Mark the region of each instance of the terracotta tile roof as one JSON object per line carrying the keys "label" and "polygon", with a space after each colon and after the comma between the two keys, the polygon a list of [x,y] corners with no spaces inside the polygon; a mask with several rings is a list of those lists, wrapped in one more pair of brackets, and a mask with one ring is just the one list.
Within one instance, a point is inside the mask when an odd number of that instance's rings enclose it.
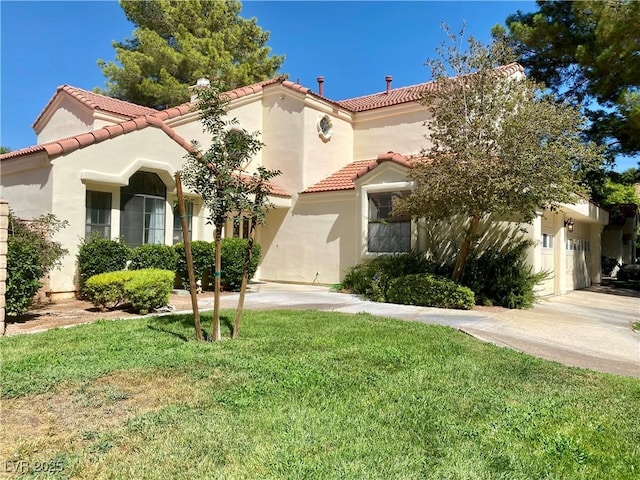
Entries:
{"label": "terracotta tile roof", "polygon": [[92,110],[97,110],[106,112],[124,118],[130,119],[145,115],[151,115],[159,112],[155,109],[120,100],[92,92],[68,85],[62,85],[57,88],[56,92],[35,120],[32,126],[35,127],[48,108],[53,102],[55,98],[61,94],[67,94]]}
{"label": "terracotta tile roof", "polygon": [[338,101],[337,103],[344,108],[353,112],[359,112],[411,102],[419,102],[425,91],[434,87],[434,81],[421,84],[405,87],[390,89],[388,93],[386,91],[360,97]]}
{"label": "terracotta tile roof", "polygon": [[165,124],[162,120],[152,115],[145,115],[113,125],[108,126],[89,132],[43,144],[30,147],[23,149],[10,152],[0,156],[1,161],[23,156],[42,151],[46,152],[49,157],[55,157],[73,152],[75,150],[99,143],[108,139],[112,139],[124,134],[143,129],[150,126],[155,127],[160,129],[183,148],[188,151],[192,150],[191,144]]}
{"label": "terracotta tile roof", "polygon": [[[419,102],[425,92],[435,88],[435,82],[431,81],[425,83],[404,87],[392,89],[386,91],[345,100],[338,101],[337,104],[348,110],[355,112],[361,112],[369,110],[412,102]],[[515,62],[498,68],[497,67],[496,72],[506,77],[514,74],[520,72],[524,73],[523,67]]]}
{"label": "terracotta tile roof", "polygon": [[352,162],[333,174],[301,192],[302,194],[335,191],[353,190],[355,187],[355,181],[385,162],[390,161],[407,168],[412,167],[412,161],[408,158],[398,153],[392,152],[378,155],[377,159],[373,160],[364,160]]}

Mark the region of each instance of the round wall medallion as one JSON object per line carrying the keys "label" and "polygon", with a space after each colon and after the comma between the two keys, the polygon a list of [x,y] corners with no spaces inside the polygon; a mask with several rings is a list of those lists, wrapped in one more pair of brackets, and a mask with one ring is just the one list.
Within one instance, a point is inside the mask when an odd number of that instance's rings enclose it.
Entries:
{"label": "round wall medallion", "polygon": [[326,114],[319,117],[317,124],[318,131],[319,135],[323,141],[328,141],[331,137],[333,133],[333,127],[331,118]]}

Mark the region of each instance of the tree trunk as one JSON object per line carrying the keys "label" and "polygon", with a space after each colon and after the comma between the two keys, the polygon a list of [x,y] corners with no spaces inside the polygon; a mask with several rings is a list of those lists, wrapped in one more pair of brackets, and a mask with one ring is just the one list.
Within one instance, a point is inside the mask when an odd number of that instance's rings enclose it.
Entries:
{"label": "tree trunk", "polygon": [[177,191],[179,214],[181,219],[181,223],[188,274],[191,299],[194,316],[194,324],[196,332],[196,338],[198,342],[203,340],[198,306],[195,279],[190,241],[187,222],[185,215],[184,199],[180,174],[176,172],[175,177]]}
{"label": "tree trunk", "polygon": [[458,283],[462,276],[471,248],[471,244],[477,232],[481,217],[479,212],[476,212],[472,215],[470,224],[465,235],[465,237],[458,254],[452,276],[452,280]]}
{"label": "tree trunk", "polygon": [[222,225],[215,225],[215,250],[214,295],[213,327],[212,334],[212,341],[216,341],[221,340],[220,323],[220,301],[221,279],[221,239]]}
{"label": "tree trunk", "polygon": [[240,325],[242,317],[245,295],[248,282],[248,275],[252,257],[252,253],[255,237],[255,231],[254,222],[250,220],[251,224],[249,231],[247,249],[245,255],[245,259],[240,293],[233,332],[232,339],[238,339]]}

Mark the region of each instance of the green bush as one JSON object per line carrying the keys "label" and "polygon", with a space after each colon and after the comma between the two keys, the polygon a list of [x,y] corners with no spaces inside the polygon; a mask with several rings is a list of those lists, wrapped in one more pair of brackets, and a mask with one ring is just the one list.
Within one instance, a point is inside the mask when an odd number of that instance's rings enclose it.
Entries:
{"label": "green bush", "polygon": [[34,297],[42,285],[40,280],[44,275],[44,270],[40,263],[40,254],[34,247],[28,244],[16,241],[8,240],[7,263],[6,307],[6,315],[11,316],[18,315],[26,312],[31,304]]}
{"label": "green bush", "polygon": [[124,283],[124,292],[126,297],[136,311],[145,314],[150,310],[167,305],[172,290],[175,272],[167,270],[155,269],[142,269],[144,270],[130,271],[133,275]]}
{"label": "green bush", "polygon": [[77,261],[79,273],[81,290],[84,290],[85,283],[91,277],[98,274],[123,270],[126,266],[131,254],[131,249],[120,240],[114,240],[98,237],[92,237],[90,240],[81,242],[77,257]]}
{"label": "green bush", "polygon": [[[223,238],[221,244],[221,256],[222,260],[221,275],[221,282],[225,290],[234,291],[238,291],[241,285],[247,247],[248,245],[248,240],[241,238]],[[252,257],[248,274],[250,280],[256,272],[261,256],[261,246],[255,242],[252,249]]]}
{"label": "green bush", "polygon": [[615,257],[605,256],[601,256],[601,262],[602,274],[605,276],[611,276],[615,268],[621,266]]}
{"label": "green bush", "polygon": [[158,269],[176,271],[178,256],[175,249],[171,246],[154,244],[140,246],[133,249],[131,255],[131,261],[128,268],[132,270],[151,269]]}
{"label": "green bush", "polygon": [[[214,243],[205,241],[193,241],[191,244],[191,249],[194,266],[194,274],[196,281],[200,280],[203,289],[208,287],[209,283],[209,278],[213,277],[215,258]],[[177,253],[176,272],[177,278],[181,283],[182,288],[189,288],[189,282],[184,244],[179,243],[172,246]]]}
{"label": "green bush", "polygon": [[102,273],[91,277],[86,281],[85,292],[89,299],[103,310],[112,309],[128,301],[137,312],[146,313],[153,308],[157,308],[167,304],[172,287],[175,273],[172,271],[156,269],[143,269],[141,270],[126,270]]}
{"label": "green bush", "polygon": [[87,279],[85,283],[84,292],[87,298],[96,306],[100,307],[102,311],[115,308],[126,301],[125,285],[132,277],[134,271],[126,270],[128,271],[120,270],[122,271],[107,272],[95,275]]}
{"label": "green bush", "polygon": [[495,247],[488,248],[477,254],[472,254],[468,260],[460,283],[470,288],[475,294],[478,304],[495,305],[511,308],[528,308],[532,306],[536,298],[534,289],[537,284],[548,278],[548,272],[534,272],[533,267],[526,262],[527,251],[532,244],[528,239],[510,244],[505,250]]}
{"label": "green bush", "polygon": [[474,292],[470,289],[459,285],[448,279],[427,274],[414,274],[395,278],[390,281],[387,293],[389,302],[393,303],[457,309],[471,309],[475,304]]}
{"label": "green bush", "polygon": [[433,266],[424,253],[413,251],[407,253],[392,255],[383,255],[376,258],[367,263],[354,266],[347,272],[342,283],[343,288],[364,296],[372,300],[383,302],[388,301],[387,290],[392,279],[404,276],[430,272]]}
{"label": "green bush", "polygon": [[617,274],[617,279],[624,281],[640,281],[640,264],[629,264],[627,265],[623,265]]}
{"label": "green bush", "polygon": [[8,220],[7,271],[5,299],[5,309],[7,316],[13,316],[25,313],[31,304],[35,295],[42,286],[41,279],[52,269],[58,266],[60,259],[68,253],[59,243],[51,240],[55,233],[66,226],[67,222],[62,222],[52,215],[45,215],[27,223],[18,221],[10,211]]}

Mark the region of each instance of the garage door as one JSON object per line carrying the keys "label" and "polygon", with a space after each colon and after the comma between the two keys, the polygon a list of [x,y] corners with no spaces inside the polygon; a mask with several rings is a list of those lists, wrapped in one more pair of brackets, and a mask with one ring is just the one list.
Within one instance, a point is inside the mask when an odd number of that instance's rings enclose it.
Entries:
{"label": "garage door", "polygon": [[550,273],[549,277],[538,287],[540,288],[539,295],[550,295],[554,294],[554,283],[555,281],[553,273],[554,269],[554,237],[550,230],[546,232],[543,229],[542,238],[542,269]]}
{"label": "garage door", "polygon": [[567,262],[567,289],[570,290],[585,288],[591,285],[589,269],[591,256],[590,249],[590,242],[584,237],[569,235],[566,248]]}

